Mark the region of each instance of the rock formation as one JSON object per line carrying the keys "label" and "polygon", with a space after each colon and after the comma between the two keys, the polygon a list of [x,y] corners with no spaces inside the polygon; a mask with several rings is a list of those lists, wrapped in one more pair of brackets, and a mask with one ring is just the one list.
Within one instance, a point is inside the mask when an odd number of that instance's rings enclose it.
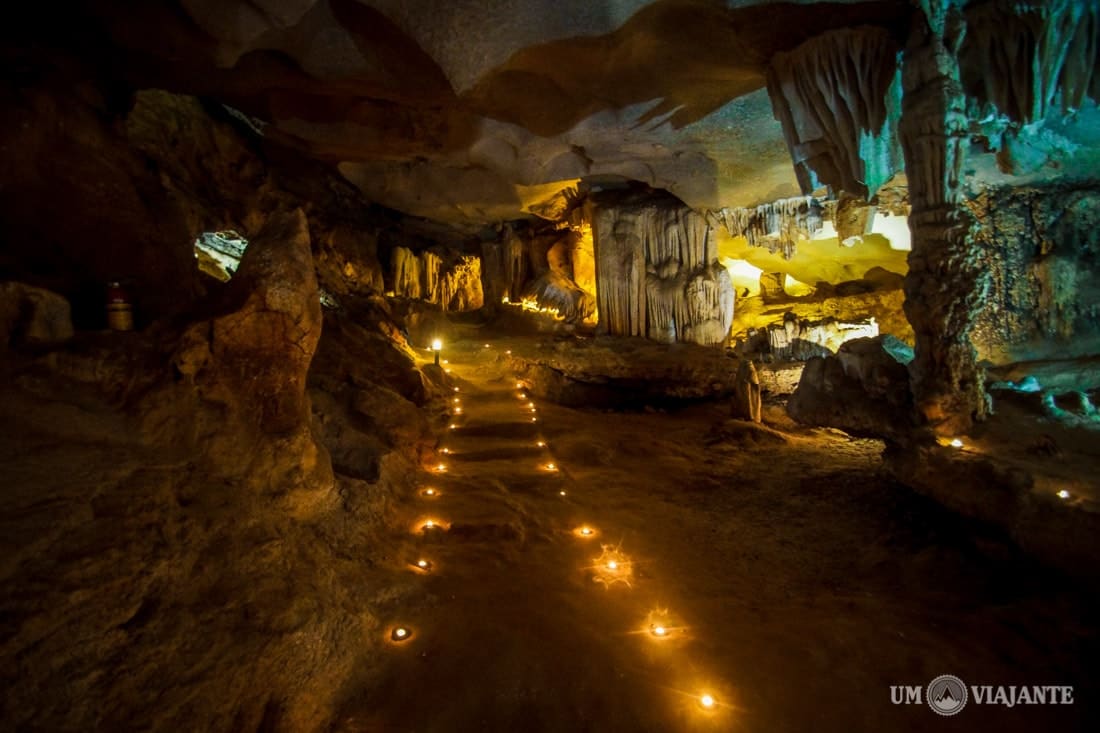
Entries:
{"label": "rock formation", "polygon": [[910,441],[915,426],[909,372],[904,362],[908,348],[889,335],[875,338],[861,338],[844,343],[835,355],[813,358],[807,363],[797,388],[787,404],[788,413],[796,420],[805,424],[840,428],[851,434],[902,443]]}
{"label": "rock formation", "polygon": [[824,219],[824,203],[810,196],[782,200],[749,208],[724,208],[710,213],[710,217],[724,225],[731,237],[745,236],[751,246],[765,247],[772,252],[781,252],[786,260],[793,256],[799,238],[809,239],[821,229]]}
{"label": "rock formation", "polygon": [[751,360],[742,360],[738,367],[732,402],[732,417],[757,423],[762,422],[762,405],[760,380],[755,366]]}
{"label": "rock formation", "polygon": [[774,55],[768,70],[768,89],[776,117],[781,122],[802,191],[807,195],[823,184],[868,199],[902,167],[896,129],[900,85],[898,79],[898,45],[884,28],[859,28],[827,32],[813,38],[792,51]]}
{"label": "rock formation", "polygon": [[[263,481],[260,490],[284,498],[291,513],[311,512],[330,495],[333,481],[327,453],[313,438],[308,398],[305,389],[307,373],[321,334],[321,307],[305,215],[299,211],[272,216],[250,245],[216,315],[187,329],[171,361],[184,382],[165,396],[165,404],[150,413],[150,434],[163,434],[164,425],[151,426],[179,408],[177,390],[193,390],[188,399],[195,405],[194,423],[177,438],[191,444],[227,474]],[[213,425],[205,422],[214,405],[219,418]],[[225,431],[237,437],[234,442],[215,437]]]}
{"label": "rock formation", "polygon": [[435,304],[448,311],[466,311],[481,308],[484,302],[480,257],[439,250],[427,250],[416,253],[405,247],[395,247],[391,255],[391,268],[394,293],[399,297],[424,300]]}
{"label": "rock formation", "polygon": [[689,342],[705,345],[721,344],[726,341],[733,315],[734,293],[728,272],[718,263],[709,228],[704,217],[673,200],[638,197],[631,199],[598,198],[592,205],[596,261],[598,308],[601,330],[614,335],[643,335],[660,343]]}
{"label": "rock formation", "polygon": [[73,336],[70,305],[66,299],[51,291],[16,282],[1,282],[0,287],[0,351],[11,345],[23,344],[34,345],[50,345],[65,341]]}

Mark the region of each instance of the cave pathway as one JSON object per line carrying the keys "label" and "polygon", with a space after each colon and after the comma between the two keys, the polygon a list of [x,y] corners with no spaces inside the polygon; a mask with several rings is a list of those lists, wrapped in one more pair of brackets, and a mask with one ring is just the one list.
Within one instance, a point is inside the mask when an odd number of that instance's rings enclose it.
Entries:
{"label": "cave pathway", "polygon": [[455,385],[434,463],[408,495],[396,500],[390,551],[401,567],[379,611],[387,644],[369,678],[358,683],[335,728],[342,733],[503,731],[624,732],[713,731],[924,732],[939,719],[926,706],[893,705],[890,685],[920,685],[945,672],[976,680],[1074,681],[1081,701],[1077,706],[965,710],[969,723],[1001,731],[1088,730],[1096,678],[1092,665],[1094,604],[992,535],[893,483],[879,472],[881,444],[829,431],[754,432],[727,425],[728,414],[721,404],[703,404],[670,412],[577,410],[534,399],[509,370],[508,350],[533,347],[521,339],[449,345],[446,366]]}

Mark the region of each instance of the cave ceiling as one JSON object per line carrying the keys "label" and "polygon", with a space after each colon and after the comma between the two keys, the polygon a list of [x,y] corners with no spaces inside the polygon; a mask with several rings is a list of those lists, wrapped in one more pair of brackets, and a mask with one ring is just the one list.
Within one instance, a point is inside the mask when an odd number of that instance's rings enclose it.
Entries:
{"label": "cave ceiling", "polygon": [[906,1],[757,3],[740,0],[255,0],[161,0],[134,5],[116,0],[85,0],[86,19],[113,49],[106,57],[137,86],[155,86],[214,99],[255,120],[269,142],[292,147],[335,166],[372,200],[402,211],[452,223],[478,224],[537,214],[551,219],[578,182],[602,184],[629,179],[670,190],[693,207],[748,206],[800,193],[790,158],[764,86],[769,58],[830,29],[867,25],[884,27],[899,37],[912,9]]}

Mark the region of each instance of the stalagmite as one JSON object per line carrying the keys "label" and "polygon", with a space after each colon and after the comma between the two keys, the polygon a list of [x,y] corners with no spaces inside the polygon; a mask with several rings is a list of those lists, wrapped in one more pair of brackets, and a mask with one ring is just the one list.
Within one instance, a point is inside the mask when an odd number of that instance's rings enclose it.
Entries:
{"label": "stalagmite", "polygon": [[755,366],[751,360],[743,360],[739,365],[736,377],[732,407],[732,417],[758,423],[762,422],[762,392],[759,378]]}

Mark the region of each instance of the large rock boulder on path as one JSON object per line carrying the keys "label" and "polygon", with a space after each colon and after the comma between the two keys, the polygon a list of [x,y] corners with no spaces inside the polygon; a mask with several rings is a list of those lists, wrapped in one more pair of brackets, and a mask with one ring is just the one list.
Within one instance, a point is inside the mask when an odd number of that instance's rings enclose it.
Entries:
{"label": "large rock boulder on path", "polygon": [[879,337],[855,339],[842,345],[835,356],[816,357],[807,362],[798,386],[788,403],[787,410],[791,417],[802,424],[836,428],[860,437],[881,438],[897,443],[905,443],[916,426],[915,415],[906,360],[911,358],[911,350],[893,336],[885,335]]}

